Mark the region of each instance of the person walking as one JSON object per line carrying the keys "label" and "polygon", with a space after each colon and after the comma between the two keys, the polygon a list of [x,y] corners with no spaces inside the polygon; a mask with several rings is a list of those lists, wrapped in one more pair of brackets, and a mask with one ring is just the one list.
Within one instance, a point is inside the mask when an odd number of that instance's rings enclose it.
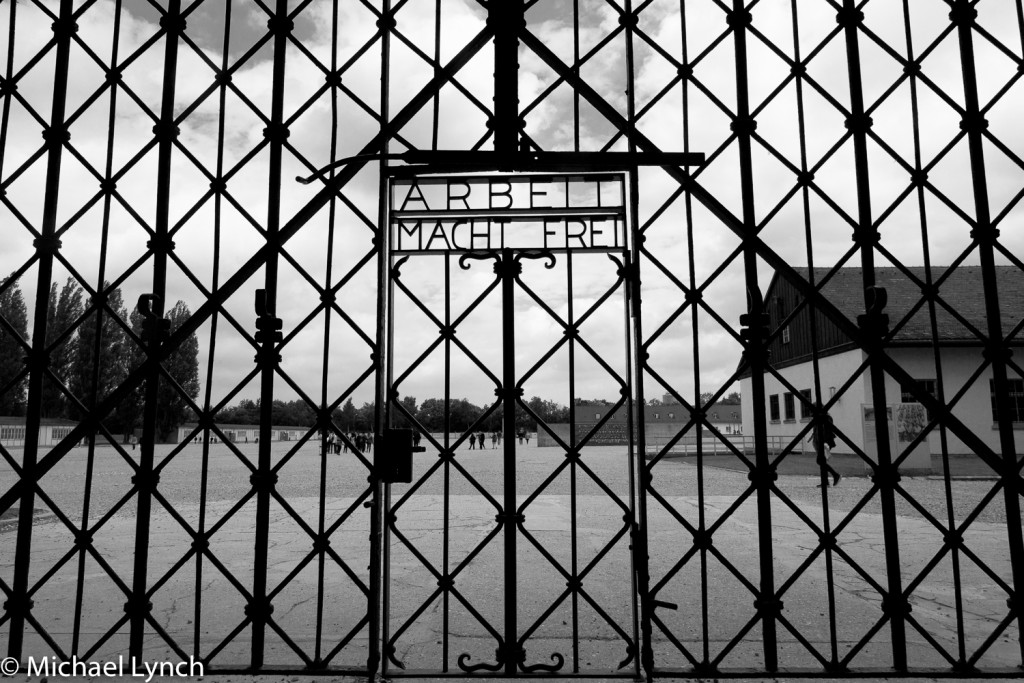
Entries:
{"label": "person walking", "polygon": [[491,437],[492,450],[497,448],[497,441],[498,439],[497,432],[492,432]]}
{"label": "person walking", "polygon": [[484,449],[485,445],[485,436],[483,432],[479,432],[477,436],[478,443],[480,449]]}
{"label": "person walking", "polygon": [[470,446],[470,450],[474,450],[476,446],[476,435],[471,433],[469,439]]}
{"label": "person walking", "polygon": [[[833,481],[832,486],[837,486],[842,477],[840,473],[830,465],[831,449],[835,447],[835,439],[832,418],[826,414],[822,414],[819,418],[812,430],[812,434],[810,440],[816,452],[816,462],[827,474],[831,474]],[[821,410],[820,401],[817,407]]]}

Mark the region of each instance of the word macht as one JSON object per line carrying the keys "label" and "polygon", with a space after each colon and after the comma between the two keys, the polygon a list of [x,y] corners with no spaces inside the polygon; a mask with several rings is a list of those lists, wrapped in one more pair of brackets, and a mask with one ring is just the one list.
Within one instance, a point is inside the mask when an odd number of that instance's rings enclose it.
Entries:
{"label": "word macht", "polygon": [[390,192],[390,245],[393,252],[479,251],[508,248],[527,249],[612,251],[626,249],[626,211],[625,176],[621,172],[577,175],[515,174],[440,176],[422,176],[392,180]]}
{"label": "word macht", "polygon": [[393,227],[391,248],[395,251],[463,251],[494,250],[506,248],[521,249],[620,251],[626,247],[624,221],[615,217],[572,217],[561,219],[557,218],[534,221],[477,218],[460,220],[416,221],[412,222],[398,221]]}

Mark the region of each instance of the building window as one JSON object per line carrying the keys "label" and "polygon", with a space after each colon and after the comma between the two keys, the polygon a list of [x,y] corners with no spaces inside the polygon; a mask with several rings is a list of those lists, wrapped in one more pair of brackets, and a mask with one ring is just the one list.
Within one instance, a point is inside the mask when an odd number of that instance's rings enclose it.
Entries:
{"label": "building window", "polygon": [[[937,396],[936,387],[936,381],[933,379],[924,379],[922,380],[914,380],[913,384],[917,389],[919,393],[922,391],[933,397]],[[919,403],[912,393],[905,388],[901,386],[901,403]],[[930,409],[927,412],[927,419],[930,421],[934,418]]]}
{"label": "building window", "polygon": [[660,415],[659,413],[655,412],[654,415],[654,419],[659,419]]}
{"label": "building window", "polygon": [[671,412],[669,413],[668,414],[668,419],[673,420],[674,418],[674,414],[675,413]]}
{"label": "building window", "polygon": [[800,408],[800,416],[802,420],[811,418],[812,408],[812,394],[810,389],[805,389],[800,391],[800,392],[804,399],[801,403]]}
{"label": "building window", "polygon": [[779,398],[777,394],[769,396],[769,417],[772,422],[778,422],[780,419]]}
{"label": "building window", "polygon": [[[918,389],[918,393],[924,392],[932,396],[936,396],[936,381],[933,379],[926,379],[922,380],[913,380],[914,387]],[[901,402],[906,403],[918,403],[919,401],[914,397],[912,393],[905,388],[901,386]]]}
{"label": "building window", "polygon": [[[1009,405],[1006,411],[1007,417],[1014,423],[1024,423],[1024,379],[1007,379]],[[998,417],[996,407],[996,397],[994,380],[990,380],[990,387],[993,421],[998,423]]]}
{"label": "building window", "polygon": [[795,397],[791,392],[787,392],[783,395],[784,405],[784,416],[786,421],[795,421]]}
{"label": "building window", "polygon": [[790,330],[787,325],[782,331],[781,340],[784,345],[790,343]]}
{"label": "building window", "polygon": [[594,416],[595,421],[601,419],[602,415],[601,413],[595,413],[595,418]]}

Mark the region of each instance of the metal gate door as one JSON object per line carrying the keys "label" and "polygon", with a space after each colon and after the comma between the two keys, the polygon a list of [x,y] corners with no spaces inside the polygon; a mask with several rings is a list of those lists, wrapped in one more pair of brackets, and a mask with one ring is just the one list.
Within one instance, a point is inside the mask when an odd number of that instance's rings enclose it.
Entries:
{"label": "metal gate door", "polygon": [[[426,452],[417,459],[412,485],[385,485],[383,673],[387,675],[421,673],[611,673],[632,665],[637,672],[637,616],[630,541],[633,518],[632,416],[629,330],[624,275],[625,244],[615,253],[580,254],[508,248],[424,255],[392,252],[388,347],[388,420],[392,426],[411,425],[421,436]],[[586,363],[599,365],[620,398],[592,424],[570,407],[567,430],[546,423],[539,403],[525,399],[531,386],[560,379],[572,406],[577,395],[576,370]],[[414,419],[401,397],[404,387],[422,373],[434,374],[443,392],[441,434]],[[477,376],[479,392],[493,395],[483,412],[467,423],[460,411],[466,376]],[[617,417],[625,442],[619,447],[584,449]],[[616,318],[617,343],[593,346],[586,337]],[[579,292],[580,271],[585,273],[587,291]],[[539,449],[538,438],[551,446]]]}

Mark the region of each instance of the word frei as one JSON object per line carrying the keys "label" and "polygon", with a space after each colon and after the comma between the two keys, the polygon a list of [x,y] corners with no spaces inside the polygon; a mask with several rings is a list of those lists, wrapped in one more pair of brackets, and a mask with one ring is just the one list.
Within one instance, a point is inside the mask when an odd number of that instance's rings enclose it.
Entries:
{"label": "word frei", "polygon": [[165,678],[188,678],[204,676],[204,664],[191,657],[186,661],[170,662],[172,661],[146,662],[120,656],[115,660],[99,661],[81,660],[74,656],[67,660],[62,660],[54,656],[37,659],[30,656],[27,661],[27,676],[32,677],[86,677],[91,678],[102,677],[135,678],[142,679],[147,683],[157,676]]}
{"label": "word frei", "polygon": [[392,182],[390,197],[391,248],[393,252],[474,251],[508,248],[557,250],[620,251],[626,248],[626,206],[625,175],[616,173],[574,175],[514,174],[467,176],[425,176],[397,179]]}

